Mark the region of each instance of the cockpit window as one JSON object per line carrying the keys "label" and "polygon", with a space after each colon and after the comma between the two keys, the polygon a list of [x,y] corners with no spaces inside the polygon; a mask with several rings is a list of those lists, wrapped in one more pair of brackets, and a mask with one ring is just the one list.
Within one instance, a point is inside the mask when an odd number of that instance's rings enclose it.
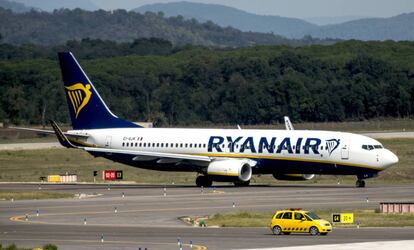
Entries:
{"label": "cockpit window", "polygon": [[381,149],[384,147],[381,145],[362,145],[362,149],[368,150]]}

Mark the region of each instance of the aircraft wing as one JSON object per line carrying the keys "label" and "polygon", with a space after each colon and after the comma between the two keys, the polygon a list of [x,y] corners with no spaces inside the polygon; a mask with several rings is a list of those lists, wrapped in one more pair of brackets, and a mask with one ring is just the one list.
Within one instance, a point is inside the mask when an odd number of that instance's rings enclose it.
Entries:
{"label": "aircraft wing", "polygon": [[[56,134],[54,130],[50,130],[36,129],[31,128],[17,127],[7,127],[9,128],[19,130],[29,131],[36,132],[42,134],[54,135]],[[88,135],[74,134],[66,132],[64,132],[62,133],[66,136],[78,138],[86,138],[90,137]]]}
{"label": "aircraft wing", "polygon": [[212,161],[211,157],[186,154],[164,153],[157,152],[139,151],[131,150],[115,149],[103,148],[87,147],[82,148],[88,152],[104,153],[108,153],[130,155],[134,161],[148,161],[157,160],[157,163],[177,163],[184,160],[190,161],[207,162],[207,163]]}

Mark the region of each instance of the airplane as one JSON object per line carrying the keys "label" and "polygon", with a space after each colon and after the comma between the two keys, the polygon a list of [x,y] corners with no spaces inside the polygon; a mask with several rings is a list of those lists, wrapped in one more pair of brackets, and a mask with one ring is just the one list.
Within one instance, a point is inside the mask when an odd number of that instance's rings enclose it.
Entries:
{"label": "airplane", "polygon": [[58,54],[73,130],[62,132],[55,122],[50,121],[54,131],[31,129],[38,132],[55,134],[62,145],[67,148],[81,149],[96,157],[101,157],[134,167],[162,171],[179,171],[200,173],[195,181],[197,186],[210,187],[215,182],[232,182],[236,186],[248,186],[253,175],[271,174],[276,180],[309,180],[318,175],[356,175],[356,187],[365,187],[365,179],[375,177],[380,172],[398,163],[398,157],[376,140],[362,135],[342,132],[307,130],[294,130],[289,118],[285,118],[286,130],[274,130],[240,129],[210,129],[164,128],[145,128],[116,116],[110,110],[71,52],[62,52]]}

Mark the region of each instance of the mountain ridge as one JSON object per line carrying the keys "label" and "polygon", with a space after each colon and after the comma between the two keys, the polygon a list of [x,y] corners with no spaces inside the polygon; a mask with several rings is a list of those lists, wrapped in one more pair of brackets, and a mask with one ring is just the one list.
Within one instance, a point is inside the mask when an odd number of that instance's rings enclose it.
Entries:
{"label": "mountain ridge", "polygon": [[323,25],[321,26],[307,22],[301,19],[275,16],[256,15],[236,8],[215,4],[194,3],[193,2],[178,2],[154,4],[144,5],[133,10],[141,13],[146,11],[157,12],[162,12],[167,16],[174,16],[181,15],[189,19],[194,18],[201,21],[209,20],[222,26],[230,26],[245,31],[254,31],[259,32],[272,33],[289,38],[297,39],[306,36],[311,36],[315,38],[324,39],[328,38],[335,39],[379,40],[414,40],[414,12],[402,14],[386,18],[365,18],[353,20],[338,24]]}

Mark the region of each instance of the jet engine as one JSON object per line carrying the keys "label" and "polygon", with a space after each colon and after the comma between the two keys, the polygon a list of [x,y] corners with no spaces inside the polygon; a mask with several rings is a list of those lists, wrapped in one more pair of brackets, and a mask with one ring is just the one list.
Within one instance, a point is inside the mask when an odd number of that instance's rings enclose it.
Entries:
{"label": "jet engine", "polygon": [[310,180],[314,178],[315,176],[315,174],[273,174],[273,177],[278,180],[284,180],[297,181],[301,181]]}
{"label": "jet engine", "polygon": [[216,160],[210,163],[207,169],[207,174],[212,180],[217,181],[235,181],[246,182],[250,180],[252,175],[252,167],[257,163],[248,159],[228,159],[226,160]]}

